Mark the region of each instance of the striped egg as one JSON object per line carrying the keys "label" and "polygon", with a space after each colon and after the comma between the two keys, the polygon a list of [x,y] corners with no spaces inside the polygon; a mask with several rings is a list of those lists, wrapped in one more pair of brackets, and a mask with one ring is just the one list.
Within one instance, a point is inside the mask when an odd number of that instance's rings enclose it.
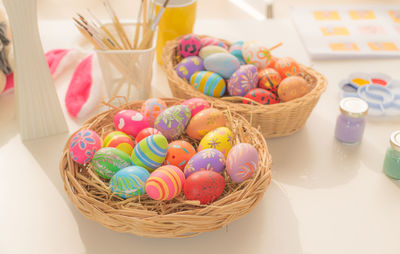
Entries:
{"label": "striped egg", "polygon": [[136,143],[138,143],[145,138],[152,135],[158,134],[162,134],[161,132],[154,128],[148,127],[150,128],[146,128],[140,131],[136,137]]}
{"label": "striped egg", "polygon": [[92,166],[96,173],[100,176],[106,179],[110,179],[113,175],[121,169],[132,165],[129,155],[122,151],[118,149],[111,147],[105,147],[97,151],[92,160]]}
{"label": "striped egg", "polygon": [[182,105],[176,105],[167,109],[158,116],[155,122],[154,127],[158,130],[169,140],[175,140],[180,137],[183,133],[191,117],[191,113],[189,107]]}
{"label": "striped egg", "polygon": [[142,106],[140,111],[143,116],[147,119],[149,120],[150,126],[153,126],[155,120],[160,113],[164,111],[167,107],[166,103],[162,100],[158,98],[150,98],[145,101]]}
{"label": "striped egg", "polygon": [[190,85],[191,83],[194,87],[194,88],[203,93],[209,96],[217,97],[217,98],[222,96],[225,92],[226,88],[226,83],[224,79],[219,75],[213,72],[207,71],[201,71],[193,74],[190,80]]}
{"label": "striped egg", "polygon": [[172,165],[176,166],[182,170],[184,169],[188,161],[196,154],[196,150],[195,149],[191,144],[187,142],[182,140],[177,140],[179,141],[174,141],[169,144],[167,153],[166,158],[164,162],[165,165]]}
{"label": "striped egg", "polygon": [[150,198],[157,200],[170,200],[180,194],[183,188],[185,181],[185,177],[182,171],[178,167],[171,165],[167,165],[159,168],[152,173],[151,174],[146,183],[145,188],[146,192]]}
{"label": "striped egg", "polygon": [[232,43],[232,44],[229,49],[229,52],[236,57],[239,61],[241,65],[246,64],[246,63],[243,57],[242,52],[242,47],[244,43],[243,41],[239,41]]}
{"label": "striped egg", "polygon": [[135,147],[131,155],[131,158],[134,165],[140,166],[146,168],[150,172],[159,167],[163,164],[167,152],[168,144],[167,139],[163,135],[158,134],[152,135],[147,137],[139,142]]}
{"label": "striped egg", "polygon": [[191,112],[191,117],[193,118],[196,114],[205,109],[210,108],[210,104],[205,100],[201,98],[191,98],[181,103],[181,105],[185,105],[188,106]]}
{"label": "striped egg", "polygon": [[281,77],[279,73],[275,70],[271,68],[265,68],[267,69],[263,69],[258,72],[258,80],[259,78],[258,85],[259,87],[270,91],[274,93],[277,93],[277,89],[281,81]]}
{"label": "striped egg", "polygon": [[109,184],[111,192],[112,193],[122,198],[126,199],[135,196],[144,194],[145,190],[145,184],[150,175],[148,171],[142,167],[136,166],[130,166],[125,168],[124,168],[117,172],[112,178]]}
{"label": "striped egg", "polygon": [[233,135],[231,131],[231,130],[226,127],[219,127],[207,133],[201,140],[198,148],[198,152],[208,148],[213,148],[218,150],[223,153],[225,158],[232,147],[233,143]]}
{"label": "striped egg", "polygon": [[225,79],[229,79],[236,70],[240,67],[240,63],[238,59],[232,55],[228,53],[216,53],[211,55],[210,55],[204,59],[204,66],[206,70],[214,72],[220,75]]}
{"label": "striped egg", "polygon": [[105,138],[103,143],[103,147],[114,147],[128,154],[129,155],[131,154],[134,146],[134,144],[132,140],[129,136],[122,132],[118,131],[113,131],[108,134]]}
{"label": "striped egg", "polygon": [[239,183],[249,178],[254,174],[257,169],[258,163],[258,153],[255,147],[250,144],[246,143],[240,143],[234,146],[233,146],[228,155],[226,161],[226,169],[232,181]]}

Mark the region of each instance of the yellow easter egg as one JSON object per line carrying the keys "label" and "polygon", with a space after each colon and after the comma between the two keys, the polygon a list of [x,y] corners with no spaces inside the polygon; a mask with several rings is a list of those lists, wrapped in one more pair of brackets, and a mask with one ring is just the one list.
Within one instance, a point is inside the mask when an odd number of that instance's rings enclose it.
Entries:
{"label": "yellow easter egg", "polygon": [[233,135],[231,131],[231,130],[226,127],[219,127],[207,133],[201,140],[198,148],[198,152],[205,149],[212,148],[216,149],[223,153],[226,159],[226,157],[233,145]]}

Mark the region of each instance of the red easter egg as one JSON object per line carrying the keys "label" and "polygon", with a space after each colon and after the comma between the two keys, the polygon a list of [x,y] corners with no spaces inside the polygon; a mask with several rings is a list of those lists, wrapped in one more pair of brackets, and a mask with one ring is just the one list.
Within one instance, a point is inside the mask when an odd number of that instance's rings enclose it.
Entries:
{"label": "red easter egg", "polygon": [[260,70],[258,73],[259,82],[258,83],[259,87],[270,91],[274,93],[278,92],[277,91],[277,89],[281,81],[281,77],[279,73],[275,70],[271,68],[265,68],[267,69]]}
{"label": "red easter egg", "polygon": [[154,128],[153,128],[150,127],[146,128],[140,131],[136,137],[136,142],[137,144],[143,139],[149,136],[157,134],[161,134],[162,136],[162,133],[158,130]]}
{"label": "red easter egg", "polygon": [[284,57],[279,59],[278,59],[275,64],[275,70],[280,74],[282,79],[283,79],[289,76],[294,76],[300,73],[300,68],[298,64],[293,58],[289,57]]}
{"label": "red easter egg", "polygon": [[223,192],[225,185],[225,181],[224,177],[220,174],[213,171],[205,171],[199,171],[192,174],[187,178],[184,187],[184,192],[186,199],[191,200],[199,200],[201,204],[208,204],[212,202],[218,198]]}
{"label": "red easter egg", "polygon": [[169,144],[168,147],[167,154],[164,163],[166,165],[172,165],[176,166],[182,170],[184,169],[188,161],[196,154],[196,150],[195,149],[191,144],[187,142],[182,140],[177,140],[179,141],[174,141]]}
{"label": "red easter egg", "polygon": [[[251,90],[243,97],[251,99],[261,104],[265,105],[279,103],[279,98],[273,93],[267,90],[260,88],[256,88]],[[252,104],[252,102],[248,100],[243,100],[242,103],[247,104]]]}

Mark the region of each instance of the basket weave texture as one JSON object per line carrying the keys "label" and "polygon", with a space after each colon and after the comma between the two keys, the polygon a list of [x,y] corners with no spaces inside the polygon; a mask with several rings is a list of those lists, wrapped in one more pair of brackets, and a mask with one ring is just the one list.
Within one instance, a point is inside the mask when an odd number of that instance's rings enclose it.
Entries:
{"label": "basket weave texture", "polygon": [[[112,230],[149,237],[160,238],[175,238],[190,237],[205,232],[219,229],[247,214],[255,207],[262,197],[271,180],[271,167],[272,161],[265,140],[260,132],[254,128],[241,116],[228,110],[224,110],[228,120],[228,127],[232,130],[235,144],[245,142],[252,144],[257,149],[259,156],[259,166],[253,177],[239,184],[232,182],[225,172],[226,185],[223,194],[215,201],[208,205],[202,205],[197,201],[184,200],[183,193],[171,201],[156,201],[151,199],[146,195],[135,197],[125,200],[111,194],[106,180],[100,178],[93,170],[90,163],[86,165],[80,165],[74,162],[69,153],[69,144],[73,134],[67,141],[60,164],[60,171],[64,184],[64,188],[69,198],[81,213],[89,219],[93,220]],[[86,128],[96,131],[102,137],[114,130],[113,119],[114,115],[122,109],[129,109],[140,110],[143,101],[136,101],[101,113],[85,122],[81,129]],[[164,100],[169,106],[180,104],[183,100],[165,98]],[[183,134],[182,139],[192,143],[197,150],[198,143]]]}
{"label": "basket weave texture", "polygon": [[[198,91],[185,80],[179,77],[174,68],[182,58],[178,54],[178,46],[179,42],[182,37],[168,42],[164,48],[162,57],[163,61],[163,67],[167,75],[169,86],[174,97],[185,99],[196,97],[203,98],[219,107],[230,108],[231,111],[241,114],[256,128],[260,127],[262,134],[267,138],[285,136],[292,134],[299,130],[305,123],[319,99],[322,93],[326,90],[327,84],[326,78],[321,74],[310,68],[300,64],[301,71],[300,75],[305,78],[309,85],[310,92],[303,97],[287,102],[270,105],[253,105],[240,103],[244,97],[229,97],[215,98],[204,94]],[[222,39],[219,39],[229,46],[231,43]]]}

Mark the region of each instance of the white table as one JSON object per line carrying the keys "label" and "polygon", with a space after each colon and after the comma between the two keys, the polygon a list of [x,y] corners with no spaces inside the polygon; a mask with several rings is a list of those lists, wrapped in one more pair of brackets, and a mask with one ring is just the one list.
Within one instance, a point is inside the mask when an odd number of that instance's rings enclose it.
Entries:
{"label": "white table", "polygon": [[[305,125],[300,131],[292,136],[267,140],[273,159],[273,181],[258,206],[248,215],[223,229],[188,239],[152,239],[114,232],[82,216],[65,195],[58,165],[62,150],[68,134],[52,137],[23,144],[17,130],[13,95],[0,97],[0,161],[2,176],[0,188],[0,253],[206,253],[313,253],[317,254],[356,253],[375,253],[396,254],[400,253],[399,237],[400,233],[400,185],[386,177],[382,172],[382,164],[390,133],[400,127],[400,118],[381,121],[368,120],[362,143],[358,146],[347,146],[335,141],[333,133],[338,110],[339,90],[336,83],[352,71],[381,71],[398,78],[399,60],[359,60],[310,62],[294,29],[289,21],[262,22],[204,21],[199,20],[195,29],[196,33],[213,35],[231,40],[248,39],[259,40],[271,45],[282,41],[285,45],[273,52],[279,56],[290,55],[305,64],[313,64],[314,68],[326,75],[329,81],[329,86]],[[70,22],[43,22],[41,24],[42,39],[46,50],[58,47],[70,47],[76,45],[79,36]],[[170,96],[165,77],[158,67],[153,85],[157,87],[156,96]],[[68,119],[71,133],[81,124]]]}

